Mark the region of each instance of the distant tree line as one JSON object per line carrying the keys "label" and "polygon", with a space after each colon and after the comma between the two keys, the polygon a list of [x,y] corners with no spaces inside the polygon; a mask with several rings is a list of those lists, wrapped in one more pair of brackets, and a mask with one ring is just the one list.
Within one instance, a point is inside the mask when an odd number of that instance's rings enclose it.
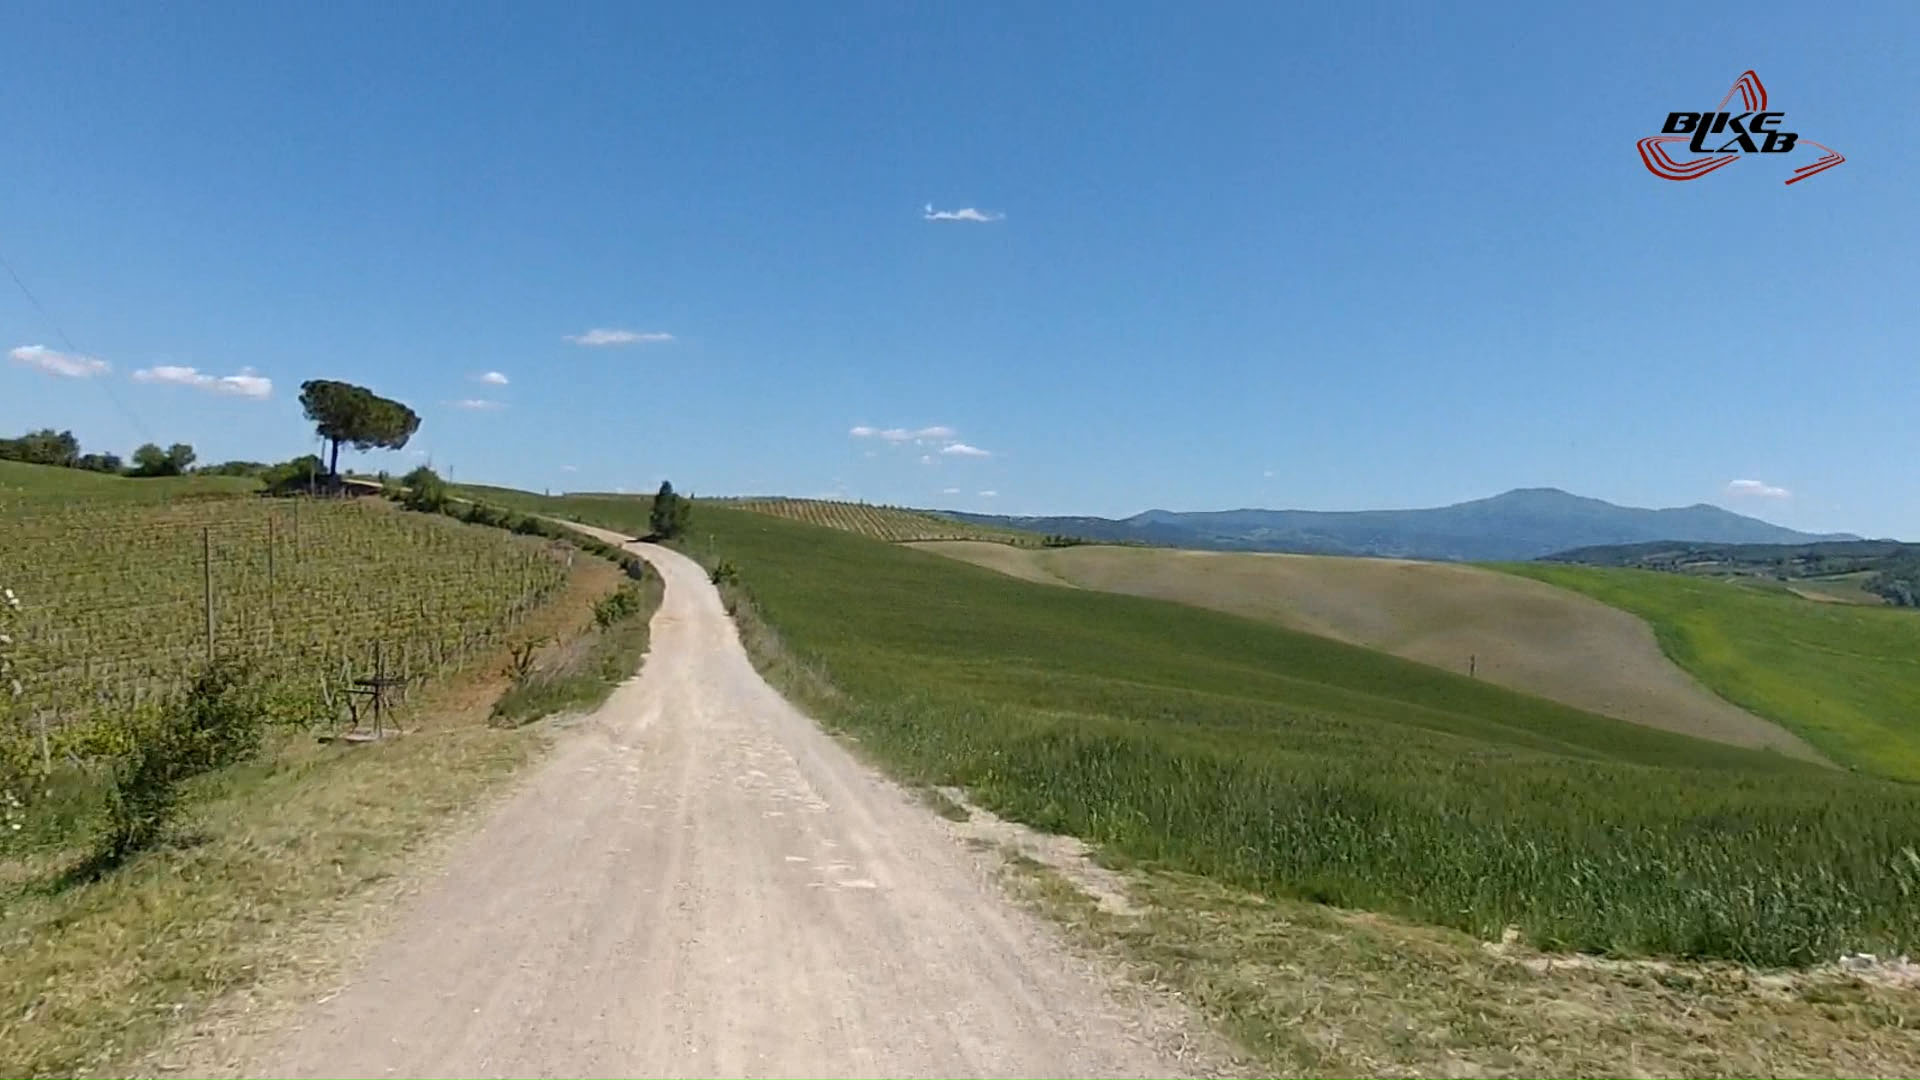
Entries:
{"label": "distant tree line", "polygon": [[1869,572],[1860,587],[1899,607],[1920,607],[1920,545],[1888,540],[1851,540],[1785,544],[1721,544],[1666,541],[1582,548],[1545,557],[1542,561],[1652,570],[1704,576],[1727,574],[1770,577],[1783,582]]}
{"label": "distant tree line", "polygon": [[134,453],[131,466],[113,453],[83,453],[79,442],[72,432],[46,428],[11,439],[0,439],[0,459],[33,464],[137,477],[148,477],[182,475],[190,471],[196,455],[191,444],[177,443],[165,448],[153,443],[142,444]]}

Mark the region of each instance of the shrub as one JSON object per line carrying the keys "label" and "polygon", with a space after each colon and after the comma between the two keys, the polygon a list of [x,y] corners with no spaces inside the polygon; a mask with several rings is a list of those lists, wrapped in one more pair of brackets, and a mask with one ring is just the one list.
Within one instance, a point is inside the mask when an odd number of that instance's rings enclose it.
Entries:
{"label": "shrub", "polygon": [[642,606],[642,598],[639,589],[632,585],[626,585],[600,600],[595,607],[594,618],[598,628],[605,629],[638,613]]}
{"label": "shrub", "polygon": [[723,559],[717,563],[710,572],[710,582],[717,586],[727,585],[736,583],[740,577],[737,567],[730,561]]}
{"label": "shrub", "polygon": [[[405,489],[400,502],[408,509],[425,512],[438,512],[444,509],[450,499],[446,483],[430,468],[424,465],[416,468],[404,476],[401,482]],[[387,485],[384,472],[381,477],[382,486]]]}
{"label": "shrub", "polygon": [[258,683],[244,664],[218,661],[202,672],[183,696],[162,706],[133,709],[99,725],[90,740],[109,760],[107,818],[96,856],[107,863],[115,863],[153,844],[171,822],[182,799],[184,782],[196,776],[249,758],[258,750],[266,718]]}
{"label": "shrub", "polygon": [[268,494],[277,495],[293,494],[310,490],[325,472],[324,464],[317,456],[309,454],[264,468],[260,475],[264,489]]}

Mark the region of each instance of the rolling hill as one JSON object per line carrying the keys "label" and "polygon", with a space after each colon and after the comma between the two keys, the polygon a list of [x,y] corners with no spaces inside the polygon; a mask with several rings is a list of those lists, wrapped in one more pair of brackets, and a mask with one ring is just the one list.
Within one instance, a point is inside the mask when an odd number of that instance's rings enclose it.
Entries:
{"label": "rolling hill", "polygon": [[980,524],[1110,542],[1136,543],[1185,548],[1379,556],[1455,561],[1521,561],[1580,547],[1668,540],[1719,543],[1795,543],[1858,539],[1849,535],[1811,535],[1705,504],[1663,510],[1625,507],[1551,488],[1531,488],[1438,508],[1401,510],[1329,511],[1247,509],[1195,512],[1152,510],[1121,520],[1092,517],[1017,517],[956,513],[950,516]]}
{"label": "rolling hill", "polygon": [[1785,729],[1718,698],[1665,656],[1648,624],[1624,611],[1574,592],[1478,567],[1384,559],[1093,546],[1027,550],[1002,544],[954,541],[914,545],[1023,579],[1169,600],[1254,618],[1462,673],[1471,667],[1479,679],[1613,718],[1742,746],[1771,749],[1808,760],[1822,760],[1810,746]]}
{"label": "rolling hill", "polygon": [[[900,544],[702,502],[686,550],[737,575],[725,586],[742,636],[768,676],[825,723],[857,739],[862,752],[911,784],[963,787],[979,805],[1046,831],[1080,836],[1115,857],[1212,878],[1233,887],[1410,917],[1497,939],[1511,927],[1543,947],[1790,964],[1816,962],[1846,949],[1910,949],[1915,885],[1902,845],[1911,846],[1915,793],[1907,786],[1599,716],[1444,670],[1254,619],[1144,597],[1032,584]],[[646,500],[522,497],[528,509],[644,532]]]}

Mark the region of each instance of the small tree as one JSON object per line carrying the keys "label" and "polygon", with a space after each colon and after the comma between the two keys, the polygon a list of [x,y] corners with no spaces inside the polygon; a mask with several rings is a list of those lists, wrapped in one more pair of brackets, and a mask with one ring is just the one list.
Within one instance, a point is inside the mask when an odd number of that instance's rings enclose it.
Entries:
{"label": "small tree", "polygon": [[419,426],[420,418],[413,410],[396,401],[380,397],[364,387],[330,380],[310,380],[303,383],[300,399],[307,418],[315,423],[317,433],[331,443],[327,472],[337,480],[339,449],[344,442],[362,451],[373,448],[402,449]]}
{"label": "small tree", "polygon": [[406,474],[401,481],[405,491],[401,498],[402,505],[409,509],[427,512],[438,512],[443,510],[449,499],[447,484],[430,468],[423,464]]}
{"label": "small tree", "polygon": [[655,497],[649,519],[649,527],[654,536],[661,539],[669,539],[682,535],[690,522],[691,502],[674,491],[670,482],[663,481]]}

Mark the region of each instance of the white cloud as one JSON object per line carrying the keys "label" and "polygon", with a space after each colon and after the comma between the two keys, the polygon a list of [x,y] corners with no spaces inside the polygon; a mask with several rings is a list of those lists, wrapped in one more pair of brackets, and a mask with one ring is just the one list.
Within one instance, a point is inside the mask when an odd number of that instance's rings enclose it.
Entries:
{"label": "white cloud", "polygon": [[1266,470],[1262,473],[1264,478],[1273,478],[1275,474],[1273,470]]}
{"label": "white cloud", "polygon": [[452,403],[455,408],[473,411],[487,411],[499,409],[503,407],[502,403],[488,399],[463,399]]}
{"label": "white cloud", "polygon": [[272,391],[272,379],[255,374],[252,368],[243,368],[236,375],[216,376],[202,372],[193,367],[174,365],[158,365],[135,371],[132,375],[133,380],[145,383],[158,383],[187,386],[215,393],[261,399],[269,397]]}
{"label": "white cloud", "polygon": [[567,473],[572,473],[577,472],[577,466],[569,464],[561,466],[561,471]]}
{"label": "white cloud", "polygon": [[956,433],[954,429],[945,425],[935,425],[914,429],[899,427],[879,429],[866,425],[859,425],[849,429],[849,436],[855,438],[876,438],[886,442],[898,444],[908,442],[923,443],[951,439]]}
{"label": "white cloud", "polygon": [[959,494],[961,489],[954,487],[950,487],[943,489],[942,493],[950,495]]}
{"label": "white cloud", "polygon": [[510,381],[506,374],[496,371],[490,371],[475,377],[477,381],[484,384],[501,386],[508,385]]}
{"label": "white cloud", "polygon": [[919,459],[919,463],[926,466],[930,466],[936,463],[934,459],[931,455],[922,455]]}
{"label": "white cloud", "polygon": [[985,211],[970,207],[949,211],[936,210],[929,202],[923,209],[923,219],[929,221],[954,221],[980,223],[990,223],[1004,220],[1005,215],[999,212]]}
{"label": "white cloud", "polygon": [[998,493],[996,490],[987,489],[989,490],[982,490],[978,492],[979,496],[988,498],[997,497]]}
{"label": "white cloud", "polygon": [[1790,498],[1792,493],[1786,488],[1770,485],[1758,480],[1748,479],[1736,479],[1728,483],[1726,490],[1728,495],[1736,497],[1754,497],[1774,499],[1783,499]]}
{"label": "white cloud", "polygon": [[944,447],[940,452],[942,455],[973,457],[987,457],[991,456],[989,451],[961,442],[953,442]]}
{"label": "white cloud", "polygon": [[41,345],[29,345],[13,348],[8,354],[14,361],[54,375],[73,378],[85,378],[107,373],[111,366],[96,358],[53,350]]}
{"label": "white cloud", "polygon": [[674,341],[674,335],[662,332],[638,332],[624,329],[594,328],[582,334],[564,336],[566,340],[580,346],[599,347],[639,344],[666,343]]}

